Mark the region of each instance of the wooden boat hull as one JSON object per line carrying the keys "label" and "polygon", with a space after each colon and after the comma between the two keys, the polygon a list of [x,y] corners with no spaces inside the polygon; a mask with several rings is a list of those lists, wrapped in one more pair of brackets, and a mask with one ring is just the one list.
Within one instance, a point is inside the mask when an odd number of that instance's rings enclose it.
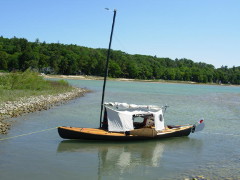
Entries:
{"label": "wooden boat hull", "polygon": [[[115,132],[109,132],[105,130],[102,129],[88,128],[65,127],[64,126],[62,127],[58,127],[58,132],[60,136],[64,139],[77,139],[96,140],[100,140],[121,141],[128,141],[141,140],[160,139],[174,137],[188,136],[192,131],[193,126],[186,126],[178,128],[167,129],[157,133],[158,132],[152,133],[144,133],[138,132],[140,133],[132,132],[127,133]],[[146,132],[151,130],[149,127],[148,130],[145,129]]]}

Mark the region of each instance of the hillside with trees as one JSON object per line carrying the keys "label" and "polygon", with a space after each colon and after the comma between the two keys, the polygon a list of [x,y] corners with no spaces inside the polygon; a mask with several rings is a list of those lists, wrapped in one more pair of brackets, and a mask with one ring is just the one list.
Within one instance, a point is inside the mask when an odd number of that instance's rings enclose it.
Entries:
{"label": "hillside with trees", "polygon": [[[42,73],[51,74],[78,75],[88,75],[103,76],[107,52],[107,49],[96,49],[74,45],[68,45],[57,43],[51,43],[41,42],[37,38],[35,42],[30,42],[24,38],[5,38],[1,36],[0,39],[0,70],[5,71],[24,71],[29,68]],[[184,81],[192,81],[200,83],[207,83],[240,84],[240,66],[228,68],[227,66],[223,66],[220,68],[216,68],[212,65],[201,62],[195,62],[189,59],[177,59],[173,60],[169,58],[160,58],[155,56],[139,55],[131,55],[121,51],[112,50],[111,53],[109,65],[109,77],[118,78],[149,79],[177,80]]]}

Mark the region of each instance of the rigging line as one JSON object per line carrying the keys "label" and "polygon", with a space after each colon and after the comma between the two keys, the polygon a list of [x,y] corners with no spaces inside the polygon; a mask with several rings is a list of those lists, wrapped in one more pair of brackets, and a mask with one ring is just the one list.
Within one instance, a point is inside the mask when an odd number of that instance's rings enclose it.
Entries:
{"label": "rigging line", "polygon": [[121,46],[122,50],[120,50],[126,53],[128,53],[128,52],[126,47],[119,38],[115,35],[113,35],[114,40],[118,41],[118,44]]}
{"label": "rigging line", "polygon": [[24,136],[25,136],[38,133],[47,131],[52,130],[57,128],[59,127],[53,127],[55,128],[51,128],[38,131],[28,133],[14,136],[5,138],[1,138],[0,141],[1,141],[5,140],[19,137]]}

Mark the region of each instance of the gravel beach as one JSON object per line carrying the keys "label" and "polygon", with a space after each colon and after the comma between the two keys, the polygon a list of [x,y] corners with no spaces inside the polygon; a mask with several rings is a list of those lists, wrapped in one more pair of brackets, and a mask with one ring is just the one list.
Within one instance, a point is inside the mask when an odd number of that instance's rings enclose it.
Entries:
{"label": "gravel beach", "polygon": [[72,91],[60,94],[54,95],[36,96],[25,98],[21,98],[20,100],[16,101],[8,101],[1,104],[0,105],[0,134],[7,134],[7,133],[10,128],[11,124],[8,120],[8,119],[13,117],[17,117],[24,114],[33,112],[37,111],[46,110],[53,106],[58,105],[64,103],[68,101],[84,95],[86,92],[90,92],[88,90],[80,88],[74,88]]}

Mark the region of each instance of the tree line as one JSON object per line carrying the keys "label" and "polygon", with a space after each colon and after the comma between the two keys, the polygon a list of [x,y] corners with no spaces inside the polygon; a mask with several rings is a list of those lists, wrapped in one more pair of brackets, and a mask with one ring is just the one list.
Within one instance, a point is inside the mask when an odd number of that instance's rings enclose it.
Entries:
{"label": "tree line", "polygon": [[[71,44],[69,45],[57,43],[52,43],[40,42],[38,38],[33,43],[24,38],[5,38],[1,36],[0,39],[0,70],[7,71],[24,71],[30,68],[42,73],[72,75],[88,75],[103,76],[107,53],[107,49],[100,48],[96,49]],[[220,68],[216,68],[212,65],[201,62],[196,62],[185,58],[173,60],[169,58],[160,58],[155,56],[139,55],[140,54],[131,55],[121,51],[112,50],[110,54],[109,69],[109,77],[118,78],[149,79],[177,80],[184,81],[192,81],[202,83],[207,83],[240,84],[240,66],[228,68],[227,66],[223,66]]]}

